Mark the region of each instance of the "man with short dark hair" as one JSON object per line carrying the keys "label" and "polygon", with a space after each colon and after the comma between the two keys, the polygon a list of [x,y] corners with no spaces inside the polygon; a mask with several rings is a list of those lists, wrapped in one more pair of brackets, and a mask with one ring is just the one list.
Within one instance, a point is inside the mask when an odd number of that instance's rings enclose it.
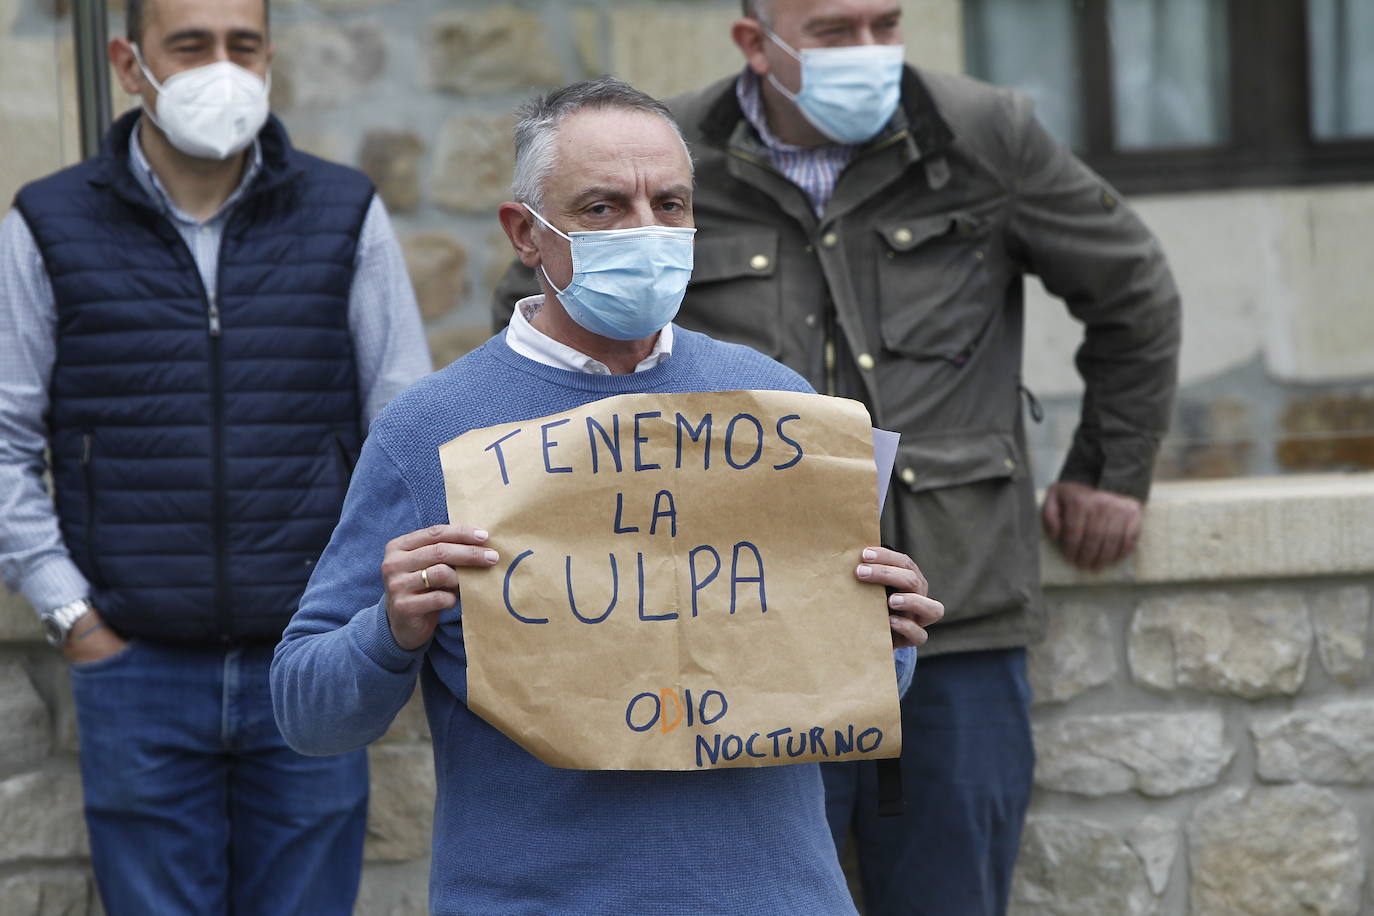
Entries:
{"label": "man with short dark hair", "polygon": [[[541,294],[523,299],[503,333],[400,395],[378,418],[364,447],[340,522],[277,652],[271,675],[278,720],[292,745],[314,754],[353,750],[380,736],[420,681],[434,743],[437,789],[429,905],[435,914],[757,914],[761,916],[833,916],[853,910],[826,825],[821,778],[815,764],[682,772],[579,771],[546,766],[468,707],[468,646],[458,589],[467,569],[499,563],[496,534],[477,527],[482,520],[449,518],[437,447],[469,431],[546,416],[619,394],[747,390],[810,391],[798,375],[748,348],[726,344],[671,325],[690,272],[693,234],[691,162],[678,130],[662,105],[614,79],[601,79],[565,87],[529,104],[520,114],[512,201],[500,206],[499,219],[523,264],[539,271]],[[889,624],[903,680],[911,669],[910,651],[941,612],[909,557],[880,547],[854,548],[859,580],[889,587]]]}
{"label": "man with short dark hair", "polygon": [[[268,115],[267,77],[271,55],[265,0],[154,0],[129,3],[129,37],[111,40],[109,54],[121,85],[144,103],[115,122],[98,157],[27,185],[0,226],[0,571],[39,611],[48,640],[70,660],[91,854],[105,910],[113,916],[156,914],[348,914],[356,897],[366,816],[367,770],[363,754],[309,759],[287,748],[273,720],[267,681],[271,653],[335,521],[369,419],[390,397],[430,368],[414,298],[388,217],[364,175],[294,151],[280,123]],[[43,489],[44,450],[49,450],[55,506]]]}

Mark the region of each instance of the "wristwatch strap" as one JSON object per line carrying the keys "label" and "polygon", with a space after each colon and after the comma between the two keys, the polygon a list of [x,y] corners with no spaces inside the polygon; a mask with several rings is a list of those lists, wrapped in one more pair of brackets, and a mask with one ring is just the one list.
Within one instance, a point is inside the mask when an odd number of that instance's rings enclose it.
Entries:
{"label": "wristwatch strap", "polygon": [[83,616],[94,609],[88,598],[81,598],[60,606],[41,615],[41,621],[45,637],[49,644],[59,648],[65,643],[74,623]]}

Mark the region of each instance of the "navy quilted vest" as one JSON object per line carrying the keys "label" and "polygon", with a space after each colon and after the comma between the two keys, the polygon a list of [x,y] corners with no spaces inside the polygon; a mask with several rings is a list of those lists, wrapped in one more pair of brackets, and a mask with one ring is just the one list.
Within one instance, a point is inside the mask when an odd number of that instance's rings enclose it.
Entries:
{"label": "navy quilted vest", "polygon": [[374,189],[361,173],[295,152],[275,117],[260,133],[265,166],[230,216],[220,251],[217,303],[209,302],[191,253],[172,224],[158,212],[129,170],[127,141],[138,115],[130,113],[113,125],[100,156],[24,187],[15,200],[44,257],[57,305],[57,349],[48,426],[56,503],[65,544],[95,590],[93,600],[111,626],[125,636],[198,645],[276,641],[335,523],[363,431],[347,311],[357,240]]}

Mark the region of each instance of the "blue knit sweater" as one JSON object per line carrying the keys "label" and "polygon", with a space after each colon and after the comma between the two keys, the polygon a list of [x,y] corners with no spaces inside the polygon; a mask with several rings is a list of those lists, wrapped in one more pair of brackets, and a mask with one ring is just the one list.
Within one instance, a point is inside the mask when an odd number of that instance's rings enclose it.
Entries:
{"label": "blue knit sweater", "polygon": [[[289,743],[304,753],[327,754],[358,748],[381,736],[410,695],[419,674],[434,745],[437,785],[430,895],[431,912],[442,914],[709,914],[800,916],[854,912],[825,818],[821,780],[816,764],[684,772],[590,772],[550,768],[467,709],[465,647],[458,610],[446,613],[431,644],[411,653],[396,646],[383,608],[379,564],[388,539],[448,519],[437,446],[471,429],[545,416],[616,394],[752,389],[810,391],[800,376],[751,350],[676,329],[673,355],[654,369],[629,375],[605,376],[569,372],[530,361],[511,350],[502,335],[401,394],[374,422],[356,469],[338,527],[275,654],[271,681],[277,719]],[[898,668],[909,669],[911,658],[902,651]]]}

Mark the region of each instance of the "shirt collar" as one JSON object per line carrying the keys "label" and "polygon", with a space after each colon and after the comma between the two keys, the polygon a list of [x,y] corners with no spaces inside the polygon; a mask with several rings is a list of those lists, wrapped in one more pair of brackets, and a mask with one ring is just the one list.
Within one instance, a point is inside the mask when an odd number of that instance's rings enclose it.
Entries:
{"label": "shirt collar", "polygon": [[[860,146],[879,144],[894,134],[910,129],[910,118],[903,105],[899,105],[886,126],[873,138],[861,144],[827,144],[816,147],[805,147],[789,144],[776,137],[768,127],[766,113],[763,103],[760,78],[746,67],[735,81],[735,93],[738,105],[745,119],[754,130],[765,147],[772,152],[795,155],[819,155],[846,156],[853,155]],[[936,115],[936,121],[926,132],[948,141],[948,128]],[[924,87],[915,81],[915,75],[908,73],[913,87],[910,91],[904,82],[903,95],[915,94],[915,89],[921,89],[923,103],[929,106],[929,101],[924,94]],[[917,140],[918,154],[927,144]]]}
{"label": "shirt collar", "polygon": [[772,151],[794,154],[814,153],[823,150],[852,150],[851,146],[844,144],[825,144],[820,147],[805,147],[787,143],[776,137],[768,127],[765,109],[763,103],[760,78],[746,67],[736,81],[735,89],[740,108],[746,119],[755,130],[763,144]]}
{"label": "shirt collar", "polygon": [[[130,133],[129,148],[129,166],[135,178],[143,189],[161,208],[164,213],[179,222],[190,224],[201,223],[176,207],[142,150],[139,138],[144,119],[140,118]],[[202,222],[210,223],[223,217],[236,205],[263,167],[263,161],[260,141],[255,138],[250,149],[247,166],[239,183],[215,214]]]}
{"label": "shirt collar", "polygon": [[[597,360],[544,334],[531,324],[530,319],[543,307],[544,299],[542,294],[524,298],[517,302],[507,329],[506,343],[522,356],[551,367],[580,373],[606,375],[611,374],[609,367]],[[670,322],[659,332],[650,354],[635,367],[635,373],[652,369],[671,356],[673,340],[673,326]]]}

